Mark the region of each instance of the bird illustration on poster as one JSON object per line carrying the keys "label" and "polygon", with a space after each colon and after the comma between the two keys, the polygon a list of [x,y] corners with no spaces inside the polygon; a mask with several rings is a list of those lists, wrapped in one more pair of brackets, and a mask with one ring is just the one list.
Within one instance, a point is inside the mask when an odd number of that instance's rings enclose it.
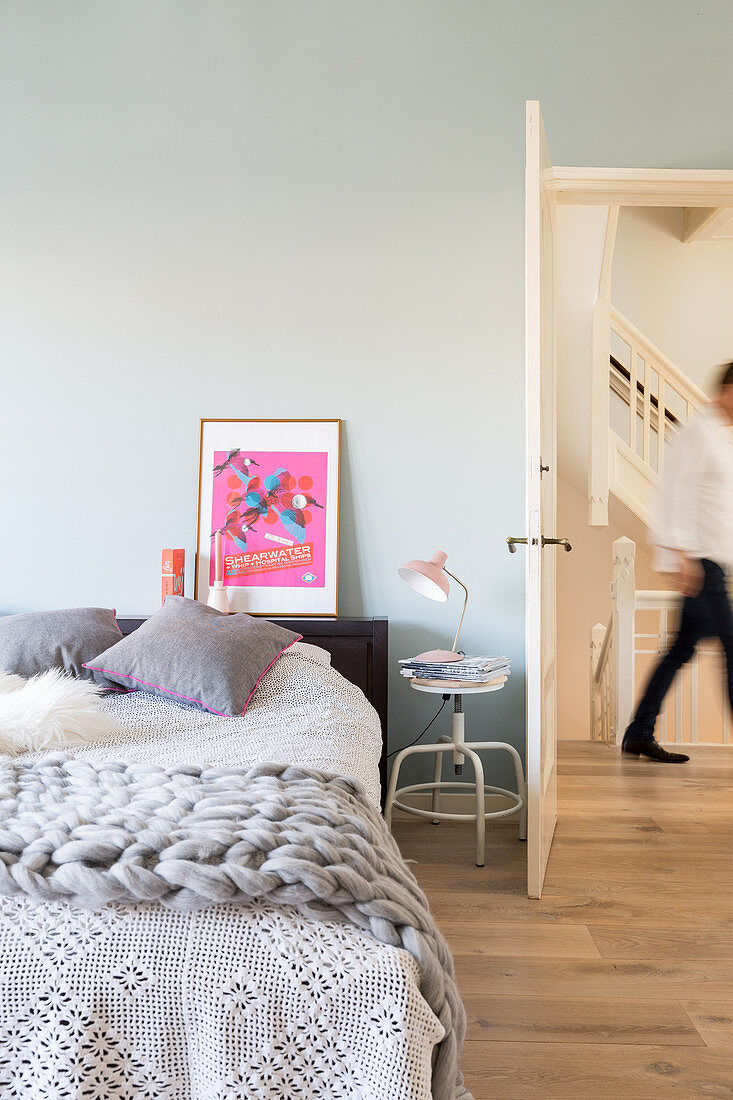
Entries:
{"label": "bird illustration on poster", "polygon": [[222,473],[228,467],[230,467],[234,475],[238,477],[241,482],[248,481],[250,477],[249,469],[251,465],[259,465],[254,459],[246,457],[242,454],[240,450],[236,449],[229,452],[221,463],[214,467],[214,475],[217,476]]}

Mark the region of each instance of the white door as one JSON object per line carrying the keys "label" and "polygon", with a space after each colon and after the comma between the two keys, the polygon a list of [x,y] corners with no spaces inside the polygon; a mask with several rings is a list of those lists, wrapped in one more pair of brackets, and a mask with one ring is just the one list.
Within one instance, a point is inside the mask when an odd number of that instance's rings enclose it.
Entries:
{"label": "white door", "polygon": [[551,163],[538,101],[527,102],[526,127],[526,257],[525,282],[526,368],[526,411],[527,601],[526,630],[527,661],[527,735],[526,756],[528,795],[528,895],[538,899],[541,894],[557,816],[556,705],[556,554],[564,549],[556,544],[556,368],[553,293],[554,241],[554,197],[544,184],[551,174]]}

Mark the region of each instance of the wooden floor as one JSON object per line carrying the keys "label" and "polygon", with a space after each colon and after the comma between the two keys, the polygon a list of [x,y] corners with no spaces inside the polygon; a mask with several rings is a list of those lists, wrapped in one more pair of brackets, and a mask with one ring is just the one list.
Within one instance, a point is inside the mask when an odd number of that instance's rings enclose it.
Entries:
{"label": "wooden floor", "polygon": [[404,857],[415,860],[414,871],[453,950],[469,1023],[462,1068],[476,1100],[531,1097],[599,1100],[733,1096],[733,748],[693,748],[690,765],[671,766],[620,758],[617,750],[600,744],[566,743],[560,749],[559,820],[542,901],[525,897],[525,846],[517,842],[515,824],[487,828],[487,867],[474,867],[474,831],[466,825],[407,820],[394,823]]}

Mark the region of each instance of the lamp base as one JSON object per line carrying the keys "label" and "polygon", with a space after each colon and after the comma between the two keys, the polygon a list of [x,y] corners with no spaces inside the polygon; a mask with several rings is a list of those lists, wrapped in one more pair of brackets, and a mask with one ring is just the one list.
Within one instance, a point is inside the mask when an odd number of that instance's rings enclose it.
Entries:
{"label": "lamp base", "polygon": [[439,663],[445,663],[463,660],[463,655],[454,651],[440,650],[431,650],[418,655],[414,660],[419,661]]}
{"label": "lamp base", "polygon": [[229,606],[227,593],[222,581],[215,581],[209,590],[209,596],[207,602],[208,605],[223,613],[229,613]]}

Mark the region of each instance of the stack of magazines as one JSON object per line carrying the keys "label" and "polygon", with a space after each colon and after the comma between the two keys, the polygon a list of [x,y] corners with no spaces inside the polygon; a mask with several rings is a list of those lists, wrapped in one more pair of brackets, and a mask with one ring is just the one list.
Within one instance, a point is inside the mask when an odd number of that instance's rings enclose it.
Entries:
{"label": "stack of magazines", "polygon": [[504,656],[495,657],[487,656],[465,656],[459,660],[447,662],[434,662],[413,658],[400,660],[401,675],[418,683],[435,685],[442,684],[454,686],[463,684],[474,685],[484,685],[504,682],[510,673],[510,661]]}

